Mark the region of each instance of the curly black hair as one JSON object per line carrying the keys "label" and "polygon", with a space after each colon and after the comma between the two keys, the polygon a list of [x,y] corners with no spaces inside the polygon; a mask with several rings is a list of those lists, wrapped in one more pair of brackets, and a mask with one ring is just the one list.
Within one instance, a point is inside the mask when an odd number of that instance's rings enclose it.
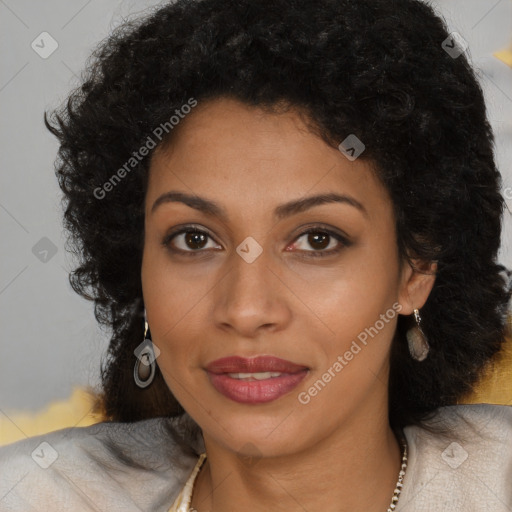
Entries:
{"label": "curly black hair", "polygon": [[156,127],[167,126],[156,147],[172,143],[173,128],[169,120],[187,104],[225,97],[275,112],[287,106],[301,110],[313,132],[334,148],[351,133],[366,144],[362,157],[371,163],[392,198],[400,259],[414,264],[413,258],[437,262],[436,282],[422,311],[422,326],[432,347],[428,358],[420,363],[409,356],[405,333],[413,318],[400,315],[390,355],[389,420],[394,430],[410,424],[422,426],[437,407],[456,404],[468,393],[500,350],[506,337],[508,305],[512,293],[509,270],[497,263],[504,206],[500,177],[493,156],[494,137],[487,116],[482,91],[465,51],[447,52],[454,44],[443,19],[427,3],[416,0],[177,0],[121,25],[93,50],[80,84],[60,107],[44,117],[46,126],[61,142],[55,166],[65,205],[64,223],[69,233],[67,248],[79,257],[79,266],[69,275],[73,290],[95,303],[95,318],[112,330],[109,350],[102,366],[101,404],[106,420],[126,422],[156,417],[181,417],[185,411],[170,392],[159,370],[152,385],[142,390],[133,382],[134,352],[143,337],[141,269],[144,234],[144,206],[152,148],[142,157],[137,150],[155,139]]}

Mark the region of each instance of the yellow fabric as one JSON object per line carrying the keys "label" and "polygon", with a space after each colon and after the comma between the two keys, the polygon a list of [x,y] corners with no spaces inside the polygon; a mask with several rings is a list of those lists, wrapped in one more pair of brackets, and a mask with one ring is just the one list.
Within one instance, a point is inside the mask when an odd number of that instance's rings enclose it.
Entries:
{"label": "yellow fabric", "polygon": [[[464,398],[460,403],[488,403],[502,405],[512,405],[512,332],[507,338],[503,348],[500,352],[496,361],[490,364],[486,372],[474,391]],[[512,316],[508,320],[512,322]]]}
{"label": "yellow fabric", "polygon": [[172,505],[167,512],[190,512],[190,504],[196,478],[206,458],[206,453],[202,453],[199,458],[194,468],[187,481]]}
{"label": "yellow fabric", "polygon": [[41,411],[32,411],[12,410],[6,411],[0,410],[0,445],[5,445],[25,438],[43,434],[66,427],[87,426],[102,421],[102,415],[94,412],[94,393],[91,389],[79,388],[73,388],[71,396],[67,399],[52,402]]}
{"label": "yellow fabric", "polygon": [[[104,417],[99,413],[94,412],[94,393],[91,389],[75,388],[69,399],[51,403],[41,411],[36,412],[26,411],[0,411],[0,445],[8,444],[24,438],[42,434],[63,428],[77,426],[87,426],[102,421]],[[507,337],[506,343],[497,360],[486,371],[484,377],[473,392],[458,403],[489,403],[503,405],[512,405],[512,335]]]}
{"label": "yellow fabric", "polygon": [[495,52],[493,55],[502,61],[510,67],[512,68],[512,43],[511,43],[508,48],[506,48],[500,51]]}

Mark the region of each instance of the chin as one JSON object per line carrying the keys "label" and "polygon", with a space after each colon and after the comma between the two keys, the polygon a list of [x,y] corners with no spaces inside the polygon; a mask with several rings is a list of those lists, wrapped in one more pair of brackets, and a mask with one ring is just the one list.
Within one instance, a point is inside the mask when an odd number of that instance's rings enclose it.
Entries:
{"label": "chin", "polygon": [[222,413],[222,423],[220,424],[211,416],[200,418],[205,421],[201,426],[205,437],[244,457],[274,457],[292,454],[303,448],[302,444],[308,440],[304,438],[304,432],[308,432],[308,436],[313,439],[317,437],[310,421],[305,420],[299,424],[290,416],[287,419],[286,414],[271,412],[266,413],[261,411],[250,410],[245,412]]}

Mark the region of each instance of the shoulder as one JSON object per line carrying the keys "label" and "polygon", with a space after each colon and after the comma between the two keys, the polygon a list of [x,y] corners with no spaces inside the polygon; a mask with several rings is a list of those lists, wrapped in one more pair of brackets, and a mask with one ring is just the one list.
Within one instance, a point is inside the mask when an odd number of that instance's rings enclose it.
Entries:
{"label": "shoulder", "polygon": [[169,433],[170,420],[161,417],[132,423],[103,422],[92,426],[68,428],[25,439],[0,448],[0,511],[57,510],[162,511],[166,512],[183,485],[198,458],[191,452],[186,454]]}
{"label": "shoulder", "polygon": [[420,512],[439,508],[445,510],[463,510],[467,512],[487,511],[503,512],[512,510],[512,406],[484,404],[467,404],[439,408],[428,422],[436,431],[414,426],[405,427],[404,431],[409,445],[409,461],[397,512]]}

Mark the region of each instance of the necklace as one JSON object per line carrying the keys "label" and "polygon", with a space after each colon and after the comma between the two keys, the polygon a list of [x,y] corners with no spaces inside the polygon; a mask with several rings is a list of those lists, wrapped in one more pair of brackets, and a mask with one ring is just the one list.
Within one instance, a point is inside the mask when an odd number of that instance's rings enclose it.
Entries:
{"label": "necklace", "polygon": [[[186,510],[186,512],[193,510],[189,508],[193,489],[196,477],[206,459],[206,453],[202,453],[197,464],[186,485],[185,497],[180,496],[173,507],[168,511],[170,512],[176,510]],[[386,512],[391,512],[395,511],[403,485],[403,482],[407,466],[407,452],[408,446],[405,436],[402,432],[401,439],[402,449],[402,461],[397,483],[389,506]],[[181,508],[185,505],[184,509]]]}
{"label": "necklace", "polygon": [[400,468],[398,480],[393,494],[390,506],[388,508],[387,512],[393,512],[395,509],[399,499],[400,494],[402,490],[405,473],[407,466],[407,442],[404,434],[402,433],[401,437],[401,441],[403,449],[401,469]]}

